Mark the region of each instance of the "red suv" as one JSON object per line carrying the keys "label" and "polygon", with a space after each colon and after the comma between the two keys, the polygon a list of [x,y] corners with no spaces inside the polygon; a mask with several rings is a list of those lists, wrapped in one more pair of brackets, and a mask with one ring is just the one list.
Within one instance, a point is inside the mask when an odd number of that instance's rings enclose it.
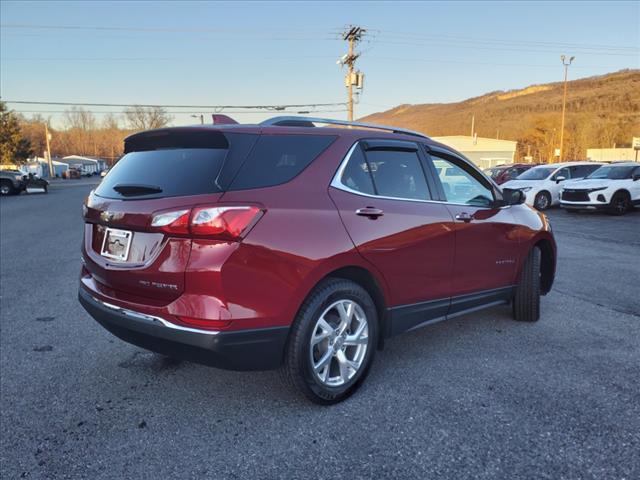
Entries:
{"label": "red suv", "polygon": [[79,298],[85,309],[110,332],[128,342],[159,353],[227,369],[244,370],[281,369],[288,380],[314,402],[330,405],[347,397],[364,381],[377,349],[391,336],[496,304],[512,304],[515,319],[532,322],[539,319],[540,295],[550,291],[555,275],[556,245],[547,218],[524,204],[520,191],[505,193],[461,154],[420,134],[394,128],[312,118],[280,117],[255,125],[220,125],[168,128],[135,134],[125,139],[125,154],[87,199],[83,209],[85,224]]}

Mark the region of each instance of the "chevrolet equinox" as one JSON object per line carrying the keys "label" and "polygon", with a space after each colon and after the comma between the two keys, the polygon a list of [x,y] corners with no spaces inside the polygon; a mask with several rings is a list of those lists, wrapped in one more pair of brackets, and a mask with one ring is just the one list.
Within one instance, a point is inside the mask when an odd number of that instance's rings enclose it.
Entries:
{"label": "chevrolet equinox", "polygon": [[280,369],[286,381],[316,403],[331,404],[345,399],[363,383],[376,353],[390,337],[433,323],[503,303],[511,306],[515,320],[533,322],[540,318],[540,296],[550,291],[555,276],[556,246],[547,216],[524,204],[524,195],[519,190],[502,190],[461,154],[418,133],[390,127],[302,117],[278,117],[256,125],[227,124],[168,128],[134,134],[125,140],[125,154],[83,204],[84,232],[79,299],[86,310],[107,330],[127,342],[158,353],[226,369],[243,370]]}

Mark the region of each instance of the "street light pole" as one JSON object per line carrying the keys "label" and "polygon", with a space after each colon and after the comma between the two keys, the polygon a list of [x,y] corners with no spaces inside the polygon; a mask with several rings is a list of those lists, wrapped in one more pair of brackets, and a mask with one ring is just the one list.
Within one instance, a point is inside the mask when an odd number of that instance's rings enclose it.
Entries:
{"label": "street light pole", "polygon": [[561,122],[560,143],[558,162],[562,162],[564,151],[563,145],[564,135],[565,115],[566,107],[567,86],[568,72],[568,68],[571,64],[575,57],[573,56],[569,58],[568,63],[566,60],[566,56],[561,54],[561,60],[564,67],[564,89],[563,93],[562,114]]}

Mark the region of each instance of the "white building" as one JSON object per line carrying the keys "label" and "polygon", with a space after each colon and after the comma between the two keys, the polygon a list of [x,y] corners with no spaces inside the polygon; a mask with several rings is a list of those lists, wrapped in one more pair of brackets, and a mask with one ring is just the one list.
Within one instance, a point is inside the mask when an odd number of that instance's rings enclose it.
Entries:
{"label": "white building", "polygon": [[[632,148],[595,148],[591,149],[587,149],[587,159],[589,160],[601,162],[620,161],[634,161],[636,158],[636,151]],[[640,160],[640,155],[638,157]]]}
{"label": "white building", "polygon": [[458,135],[454,136],[430,137],[436,141],[442,143],[460,152],[472,161],[479,167],[483,169],[489,168],[497,165],[513,163],[517,145],[517,141],[502,140],[489,138]]}
{"label": "white building", "polygon": [[[42,178],[47,178],[52,177],[49,172],[49,165],[47,159],[40,157],[33,157],[24,164],[20,168],[25,174],[32,173]],[[65,171],[66,172],[69,168],[69,164],[55,160],[51,160],[55,174],[53,176],[62,178]]]}
{"label": "white building", "polygon": [[71,155],[69,156],[63,157],[63,160],[68,163],[70,167],[80,170],[85,174],[97,174],[106,168],[105,162],[103,160],[87,157],[76,155]]}

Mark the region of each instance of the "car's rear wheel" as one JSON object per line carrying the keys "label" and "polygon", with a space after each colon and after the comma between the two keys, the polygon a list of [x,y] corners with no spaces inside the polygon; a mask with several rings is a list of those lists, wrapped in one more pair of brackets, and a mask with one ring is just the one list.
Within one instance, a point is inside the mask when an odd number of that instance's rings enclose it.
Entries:
{"label": "car's rear wheel", "polygon": [[534,247],[529,254],[523,266],[520,276],[520,280],[515,293],[513,301],[513,315],[516,320],[532,322],[539,320],[540,314],[541,272],[541,252],[538,247]]}
{"label": "car's rear wheel", "polygon": [[15,192],[13,186],[10,181],[6,180],[2,180],[0,183],[0,194],[4,196],[7,195],[11,195]]}
{"label": "car's rear wheel", "polygon": [[549,193],[545,191],[542,191],[537,194],[534,200],[534,207],[539,210],[545,210],[550,207],[551,203],[551,197]]}
{"label": "car's rear wheel", "polygon": [[623,215],[629,210],[630,204],[630,199],[629,195],[625,192],[617,192],[612,198],[610,202],[609,210],[611,214],[616,215]]}
{"label": "car's rear wheel", "polygon": [[295,387],[313,402],[326,405],[337,403],[351,395],[363,382],[372,363],[377,343],[378,329],[378,316],[374,302],[366,290],[352,281],[341,279],[329,279],[320,283],[304,302],[294,322],[286,348],[284,365],[282,371],[285,381]]}

